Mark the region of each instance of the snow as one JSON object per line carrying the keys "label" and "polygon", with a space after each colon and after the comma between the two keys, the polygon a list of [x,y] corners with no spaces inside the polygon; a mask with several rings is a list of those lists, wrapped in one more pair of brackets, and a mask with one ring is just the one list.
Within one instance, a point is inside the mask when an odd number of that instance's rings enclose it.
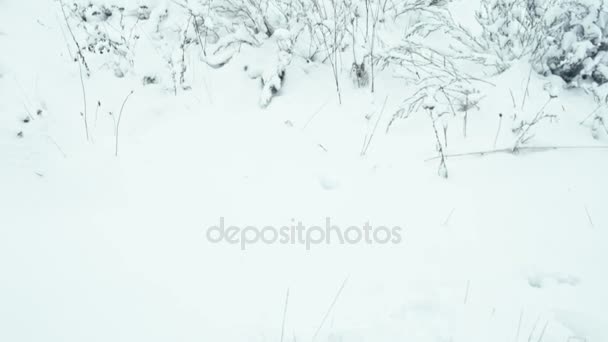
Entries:
{"label": "snow", "polygon": [[[607,341],[605,310],[608,304],[608,216],[604,197],[608,189],[606,149],[576,149],[447,157],[448,178],[437,177],[436,142],[429,116],[424,111],[395,121],[387,134],[386,126],[410,89],[388,71],[379,74],[374,95],[348,81],[348,62],[341,73],[342,105],[338,104],[330,66],[293,58],[279,92],[265,109],[259,108],[261,85],[244,71],[244,66],[259,65],[262,78],[278,56],[276,50],[242,46],[224,67],[215,69],[193,59],[188,68],[191,90],[174,93],[161,85],[142,86],[141,77],[150,72],[161,75],[164,64],[143,61],[147,68],[117,78],[111,73],[94,71],[85,79],[90,140],[85,139],[79,66],[70,59],[64,38],[67,33],[56,2],[0,1],[0,334],[1,341],[279,341],[286,293],[289,288],[284,340],[349,341]],[[600,130],[595,140],[590,132],[592,120],[579,124],[598,106],[582,89],[563,89],[556,79],[532,74],[528,86],[529,63],[522,61],[479,87],[484,97],[468,114],[466,140],[461,117],[449,121],[447,155],[512,147],[518,137],[510,130],[524,120],[532,120],[552,95],[545,111],[557,117],[535,126],[530,146],[607,146],[608,134]],[[403,227],[403,243],[382,245],[314,245],[309,252],[303,245],[255,244],[242,251],[238,246],[211,243],[205,240],[205,230],[223,218],[231,225],[278,226],[300,221],[310,225],[323,225],[327,217],[340,226],[372,224]],[[115,156],[115,117],[132,89],[121,118],[119,154]],[[326,321],[321,323],[345,278],[346,283]],[[140,53],[162,60],[150,47],[142,44]],[[373,133],[369,149],[361,157],[361,144]],[[277,31],[279,40],[290,37],[286,31]]]}

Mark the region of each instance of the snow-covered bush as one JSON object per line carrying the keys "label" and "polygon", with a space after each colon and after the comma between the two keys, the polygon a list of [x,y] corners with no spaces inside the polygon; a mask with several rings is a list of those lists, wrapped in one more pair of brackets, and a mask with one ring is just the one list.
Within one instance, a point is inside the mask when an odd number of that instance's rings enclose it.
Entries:
{"label": "snow-covered bush", "polygon": [[534,62],[539,71],[546,73],[552,73],[561,77],[567,82],[577,82],[588,81],[600,84],[608,82],[608,33],[608,3],[604,0],[569,0],[554,4],[544,15],[543,19],[546,26],[544,32],[546,37],[542,42],[540,49],[536,52]]}
{"label": "snow-covered bush", "polygon": [[466,29],[452,20],[450,16],[445,16],[444,20],[452,33],[467,49],[459,50],[460,55],[473,54],[484,64],[496,67],[497,73],[507,69],[511,62],[526,57],[530,58],[535,69],[542,74],[556,74],[572,85],[579,85],[583,82],[602,84],[608,82],[608,1],[603,0],[482,0],[481,9],[475,14],[482,31],[480,35],[473,35]]}
{"label": "snow-covered bush", "polygon": [[260,107],[265,107],[269,105],[272,99],[281,89],[286,76],[287,68],[292,59],[292,48],[293,44],[290,32],[283,29],[277,29],[269,41],[262,47],[264,54],[263,62],[256,64],[249,64],[245,66],[245,70],[250,78],[255,79],[259,79],[261,84],[261,91],[259,101]]}
{"label": "snow-covered bush", "polygon": [[188,68],[191,63],[201,61],[214,68],[222,67],[246,44],[259,48],[270,43],[276,45],[276,52],[272,53],[270,65],[253,77],[261,79],[263,87],[260,104],[265,107],[281,87],[283,78],[292,58],[300,58],[308,62],[327,64],[331,66],[337,94],[340,101],[341,74],[350,70],[355,86],[374,88],[375,73],[388,61],[386,54],[394,44],[394,27],[405,20],[417,35],[424,35],[432,25],[421,25],[421,13],[430,13],[445,2],[434,0],[402,0],[398,1],[376,0],[226,0],[144,0],[134,4],[125,5],[120,0],[73,0],[60,2],[70,36],[66,38],[68,45],[77,49],[77,58],[85,67],[87,73],[108,70],[118,77],[130,74],[140,78],[143,84],[160,84],[175,93],[190,88]]}
{"label": "snow-covered bush", "polygon": [[459,57],[471,59],[478,63],[493,67],[498,74],[509,68],[512,62],[525,56],[529,56],[536,52],[545,37],[546,29],[542,20],[542,16],[555,0],[482,0],[478,11],[474,14],[481,30],[480,34],[473,34],[470,30],[454,20],[449,12],[442,17],[447,33],[451,34],[460,44],[453,46]]}
{"label": "snow-covered bush", "polygon": [[158,82],[177,92],[178,88],[189,89],[187,67],[191,60],[198,59],[214,67],[219,67],[225,64],[236,51],[241,44],[260,45],[256,35],[246,22],[237,17],[224,14],[230,9],[221,5],[214,5],[217,1],[202,0],[195,3],[174,1],[167,2],[151,0],[139,5],[126,6],[116,5],[123,2],[114,0],[98,1],[77,0],[72,2],[60,2],[62,12],[70,35],[66,37],[68,46],[76,48],[77,59],[85,66],[87,73],[103,70],[110,70],[118,77],[122,77],[128,73],[134,73],[143,79],[155,79],[156,82],[143,82],[149,84]]}
{"label": "snow-covered bush", "polygon": [[493,51],[503,66],[507,65],[511,61],[518,59],[527,54],[534,52],[537,47],[538,43],[541,39],[539,29],[539,20],[536,6],[533,1],[527,0],[495,0],[491,2],[487,1],[482,2],[481,8],[476,14],[477,21],[481,24],[482,30],[480,45],[488,51]]}

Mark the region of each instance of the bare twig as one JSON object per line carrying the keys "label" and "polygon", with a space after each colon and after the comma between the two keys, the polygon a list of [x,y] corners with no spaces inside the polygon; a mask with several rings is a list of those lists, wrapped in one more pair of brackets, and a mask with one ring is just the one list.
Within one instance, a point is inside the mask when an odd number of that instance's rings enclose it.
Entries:
{"label": "bare twig", "polygon": [[368,140],[367,138],[365,143],[364,141],[364,146],[361,152],[361,156],[367,155],[366,154],[372,141],[372,139],[380,121],[384,111],[388,98],[388,96],[386,96],[377,120],[369,138]]}
{"label": "bare twig", "polygon": [[444,87],[440,87],[440,89],[443,94],[447,100],[449,104],[449,106],[455,118],[456,115],[456,112],[453,105],[451,100],[450,98],[445,91]]}
{"label": "bare twig", "polygon": [[546,329],[549,323],[549,321],[546,321],[545,326],[544,324],[542,331],[541,329],[541,333],[537,341],[538,342],[542,342],[542,340],[544,336]]}
{"label": "bare twig", "polygon": [[[516,151],[514,151],[510,148],[497,149],[471,152],[451,154],[444,156],[447,158],[463,157],[472,156],[483,156],[493,154],[504,153],[513,154],[518,151],[540,152],[554,150],[608,150],[608,146],[524,146],[526,147],[521,147]],[[431,158],[426,159],[425,161],[430,161],[435,160],[441,158],[440,156],[436,156]]]}
{"label": "bare twig", "polygon": [[289,290],[288,288],[286,295],[284,308],[283,315],[282,323],[281,334],[280,342],[283,342],[284,338],[284,331],[286,319],[287,310],[289,297]]}
{"label": "bare twig", "polygon": [[527,135],[531,128],[537,124],[544,119],[552,116],[550,116],[544,113],[544,110],[547,106],[554,98],[550,97],[544,105],[540,109],[536,114],[532,121],[528,122],[522,122],[522,126],[517,129],[521,129],[521,133],[515,142],[513,148],[513,152],[520,148],[520,144],[524,143],[531,138],[527,136]]}
{"label": "bare twig", "polygon": [[516,108],[516,103],[514,95],[512,89],[509,89],[509,90],[511,97],[513,105],[513,108]]}
{"label": "bare twig", "polygon": [[344,280],[341,286],[335,296],[329,308],[326,313],[317,329],[314,334],[312,338],[312,342],[315,342],[316,339],[325,322],[330,314],[340,295],[346,284],[348,280],[348,275]]}
{"label": "bare twig", "polygon": [[604,106],[600,104],[589,114],[578,124],[582,125],[592,116]]}
{"label": "bare twig", "polygon": [[594,227],[594,224],[588,209],[587,205],[584,206],[586,213],[587,217],[592,228]]}
{"label": "bare twig", "polygon": [[57,148],[64,158],[67,158],[67,156],[65,152],[63,150],[51,136],[47,136],[47,137],[53,144]]}
{"label": "bare twig", "polygon": [[522,101],[521,110],[523,110],[525,105],[526,99],[529,93],[529,87],[531,79],[533,69],[531,66],[530,69],[529,73],[525,90]]}
{"label": "bare twig", "polygon": [[519,321],[516,335],[515,340],[515,342],[518,342],[519,340],[519,339],[523,317],[524,312],[523,309],[522,309],[520,313]]}
{"label": "bare twig", "polygon": [[499,122],[495,138],[493,147],[495,148],[497,143],[498,138],[500,133],[502,121],[503,114],[501,113],[499,113]]}
{"label": "bare twig", "polygon": [[452,208],[452,209],[444,221],[442,225],[443,226],[447,226],[447,225],[455,210],[455,208]]}
{"label": "bare twig", "polygon": [[539,321],[540,321],[540,315],[539,315],[536,320],[529,335],[527,342],[531,342],[532,338],[537,326]]}
{"label": "bare twig", "polygon": [[446,162],[446,156],[444,152],[443,144],[441,143],[435,122],[435,119],[433,115],[433,106],[425,108],[428,110],[429,115],[435,135],[439,155],[440,156],[436,157],[441,159],[440,164],[438,170],[438,174],[444,178],[448,178],[448,172]]}
{"label": "bare twig", "polygon": [[95,123],[94,121],[95,125],[94,124],[95,128],[97,125],[97,121],[99,109],[101,106],[101,102],[98,100],[95,112]]}
{"label": "bare twig", "polygon": [[134,93],[133,89],[126,97],[123,102],[120,110],[116,124],[115,137],[115,156],[118,156],[118,151],[119,143],[118,145],[119,139],[119,128],[122,115],[125,105],[130,96]]}
{"label": "bare twig", "polygon": [[72,39],[76,46],[78,55],[81,63],[84,65],[88,75],[90,74],[90,70],[85,58],[82,52],[82,50],[75,36],[69,23],[69,21],[67,15],[65,11],[63,0],[59,0],[60,5],[64,19],[66,23],[68,30],[72,38]]}
{"label": "bare twig", "polygon": [[83,117],[84,121],[85,131],[87,142],[89,139],[88,121],[87,118],[87,106],[86,93],[82,71],[82,66],[80,62],[79,65],[79,71],[81,86],[83,98],[83,102],[84,110]]}
{"label": "bare twig", "polygon": [[302,129],[306,129],[311,122],[322,110],[328,103],[329,101],[329,99],[323,103],[311,116],[305,124]]}
{"label": "bare twig", "polygon": [[184,89],[185,78],[185,74],[187,70],[185,59],[188,39],[187,41],[187,35],[191,20],[192,20],[193,16],[189,16],[184,31],[183,30],[184,36],[183,41],[181,45],[182,55],[181,53],[181,58],[180,63],[181,61],[180,78],[180,86]]}

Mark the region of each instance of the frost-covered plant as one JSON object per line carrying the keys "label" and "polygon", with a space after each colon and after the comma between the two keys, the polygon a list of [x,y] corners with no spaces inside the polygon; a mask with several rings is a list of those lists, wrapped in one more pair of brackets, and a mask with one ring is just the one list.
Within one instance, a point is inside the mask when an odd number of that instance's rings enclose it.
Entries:
{"label": "frost-covered plant", "polygon": [[605,117],[599,113],[594,116],[591,127],[591,134],[593,138],[597,140],[600,139],[601,134],[605,134],[608,135],[608,125],[607,125]]}
{"label": "frost-covered plant", "polygon": [[262,87],[259,99],[259,105],[264,108],[268,106],[273,98],[281,89],[286,76],[287,68],[292,59],[292,48],[293,44],[290,32],[283,29],[277,29],[273,35],[273,41],[270,45],[271,51],[271,57],[266,60],[264,65],[246,65],[245,70],[248,74],[250,78],[259,79]]}
{"label": "frost-covered plant", "polygon": [[478,91],[472,86],[477,79],[459,70],[454,59],[446,54],[413,41],[407,38],[397,45],[382,52],[381,66],[392,66],[397,76],[402,79],[415,89],[414,93],[405,100],[395,114],[397,118],[404,118],[420,110],[422,104],[432,99],[434,106],[434,114],[441,117],[445,112],[456,116],[460,112],[467,112],[476,106],[480,97]]}
{"label": "frost-covered plant", "polygon": [[440,163],[438,167],[438,175],[444,178],[448,178],[448,171],[446,161],[447,160],[445,151],[444,150],[444,146],[447,147],[447,139],[446,130],[444,127],[444,142],[442,143],[437,127],[437,122],[439,118],[434,115],[433,113],[435,106],[433,102],[428,102],[422,106],[428,113],[432,126],[434,134],[436,141],[436,148],[440,158]]}
{"label": "frost-covered plant", "polygon": [[455,97],[454,101],[456,102],[455,111],[456,113],[460,113],[462,115],[463,123],[463,136],[467,138],[468,117],[469,112],[473,109],[479,109],[478,105],[482,98],[481,92],[473,87],[469,86],[467,83],[458,88],[454,96]]}
{"label": "frost-covered plant", "polygon": [[521,146],[525,144],[534,137],[533,131],[536,126],[540,123],[544,121],[551,120],[555,119],[556,116],[545,111],[548,104],[555,98],[550,96],[546,103],[541,107],[531,119],[527,120],[526,119],[518,120],[516,115],[514,117],[512,131],[516,136],[516,139],[513,145],[512,151],[517,153]]}
{"label": "frost-covered plant", "polygon": [[448,174],[446,165],[448,141],[448,131],[449,123],[454,119],[462,117],[465,127],[463,133],[466,137],[466,129],[468,113],[476,107],[481,98],[480,92],[473,86],[478,80],[460,71],[451,57],[428,47],[405,39],[400,45],[387,50],[383,55],[382,64],[391,65],[397,71],[397,76],[405,80],[415,91],[404,100],[394,114],[387,127],[387,132],[397,119],[405,119],[415,114],[426,114],[430,118],[436,143],[436,149],[439,155],[440,163],[438,167],[439,175],[446,178]]}
{"label": "frost-covered plant", "polygon": [[[134,16],[136,20],[147,21],[150,17],[150,10],[145,6],[140,6],[127,12],[125,7],[114,5],[103,5],[91,3],[83,3],[75,2],[68,6],[62,3],[62,10],[68,12],[66,19],[76,30],[69,29],[78,33],[73,36],[77,42],[78,54],[86,53],[90,55],[107,56],[106,58],[102,58],[104,65],[112,70],[117,77],[123,77],[127,69],[133,66],[133,48],[139,38],[134,32],[133,27],[127,28],[125,21],[126,16]],[[83,54],[81,62],[85,60]]]}

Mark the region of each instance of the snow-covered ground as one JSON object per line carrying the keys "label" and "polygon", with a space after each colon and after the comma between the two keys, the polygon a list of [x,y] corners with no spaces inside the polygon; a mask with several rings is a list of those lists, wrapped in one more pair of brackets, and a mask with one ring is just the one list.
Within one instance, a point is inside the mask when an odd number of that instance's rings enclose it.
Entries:
{"label": "snow-covered ground", "polygon": [[[175,95],[160,86],[143,86],[139,78],[98,72],[85,79],[90,141],[85,139],[80,71],[67,55],[65,26],[56,1],[2,0],[0,8],[0,341],[280,341],[283,325],[285,341],[487,341],[608,342],[608,213],[605,196],[608,192],[608,150],[590,148],[494,154],[448,158],[449,179],[437,176],[435,137],[429,117],[421,113],[393,123],[387,134],[386,129],[408,86],[387,72],[378,76],[376,94],[352,86],[344,70],[341,106],[337,100],[330,66],[293,60],[280,93],[265,110],[258,107],[259,85],[242,70],[261,53],[245,46],[224,68],[214,69],[191,62],[192,89]],[[289,225],[300,220],[307,225],[323,225],[327,217],[343,227],[365,223],[404,227],[401,244],[313,245],[309,251],[303,245],[255,244],[242,251],[238,246],[207,242],[205,229],[218,223],[221,217],[233,225]],[[448,127],[448,155],[512,147],[511,117],[514,113],[511,91],[519,107],[528,80],[529,64],[521,62],[481,87],[485,98],[469,114],[466,140],[458,121]],[[580,121],[596,108],[592,98],[580,90],[563,90],[546,108],[557,117],[538,126],[530,146],[608,146],[606,134],[596,141]],[[533,74],[523,115],[534,116],[549,97],[544,84],[556,81]],[[120,124],[119,153],[115,156],[115,118],[131,89]],[[366,156],[360,154],[364,139],[375,132]],[[290,295],[284,316],[287,289]]]}

